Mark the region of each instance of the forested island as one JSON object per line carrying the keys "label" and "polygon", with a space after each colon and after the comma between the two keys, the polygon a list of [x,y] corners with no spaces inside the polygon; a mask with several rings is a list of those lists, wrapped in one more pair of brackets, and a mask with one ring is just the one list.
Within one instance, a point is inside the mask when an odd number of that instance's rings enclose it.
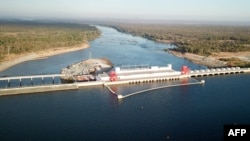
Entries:
{"label": "forested island", "polygon": [[59,48],[63,48],[67,47],[69,48],[85,43],[98,37],[101,33],[96,27],[84,24],[63,23],[49,22],[45,22],[23,21],[0,21],[0,62],[4,60],[8,55],[28,53],[31,52],[43,51],[48,49]]}
{"label": "forested island", "polygon": [[176,25],[154,24],[112,24],[111,26],[119,31],[131,34],[136,36],[140,36],[155,41],[173,44],[178,47],[171,50],[174,51],[181,52],[182,54],[189,53],[196,54],[196,55],[217,57],[217,59],[223,61],[227,61],[229,66],[241,66],[243,67],[250,66],[249,62],[234,57],[230,58],[226,57],[227,58],[220,58],[219,53],[224,52],[236,53],[241,52],[246,52],[250,51],[250,26],[236,26],[214,25]]}

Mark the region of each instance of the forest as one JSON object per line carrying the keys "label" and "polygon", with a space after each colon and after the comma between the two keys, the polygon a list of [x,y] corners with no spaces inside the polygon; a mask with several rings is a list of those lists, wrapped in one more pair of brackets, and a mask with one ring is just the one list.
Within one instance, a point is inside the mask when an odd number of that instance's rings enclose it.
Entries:
{"label": "forest", "polygon": [[101,32],[97,28],[93,26],[83,24],[63,23],[56,23],[50,22],[52,23],[40,22],[29,22],[31,21],[19,22],[21,21],[16,22],[0,21],[0,62],[7,54],[19,54],[23,53],[39,51],[53,48],[64,47],[70,47],[84,43],[94,39],[100,36]]}
{"label": "forest", "polygon": [[214,52],[233,52],[246,51],[250,51],[250,26],[239,26],[201,25],[172,25],[156,24],[152,25],[148,24],[112,24],[111,26],[119,31],[131,34],[136,36],[140,36],[148,39],[156,41],[169,43],[174,44],[179,48],[174,49],[183,53],[187,52],[205,56],[209,56]]}

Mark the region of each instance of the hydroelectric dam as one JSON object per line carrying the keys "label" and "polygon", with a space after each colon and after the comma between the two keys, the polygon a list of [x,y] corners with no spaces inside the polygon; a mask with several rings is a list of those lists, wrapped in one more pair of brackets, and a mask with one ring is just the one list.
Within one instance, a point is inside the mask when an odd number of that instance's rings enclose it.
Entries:
{"label": "hydroelectric dam", "polygon": [[[91,81],[68,83],[65,84],[61,83],[55,83],[55,79],[58,79],[66,74],[44,74],[38,75],[18,76],[4,77],[0,77],[0,82],[6,83],[6,87],[0,89],[0,96],[9,95],[21,94],[34,93],[38,93],[54,91],[70,90],[74,90],[79,89],[83,87],[96,86],[103,86],[107,88],[112,94],[116,95],[118,99],[122,99],[145,92],[154,90],[158,89],[188,85],[203,84],[206,82],[203,80],[199,81],[192,78],[193,77],[198,77],[220,75],[226,75],[244,73],[250,73],[250,68],[241,68],[237,67],[225,68],[210,69],[202,70],[191,70],[186,66],[182,67],[181,71],[177,71],[172,69],[172,64],[167,64],[169,65],[161,67],[157,66],[146,66],[122,67],[114,67],[116,68],[108,73],[95,74],[96,81]],[[135,85],[138,84],[155,83],[169,81],[173,81],[186,79],[188,78],[194,80],[194,82],[189,82],[178,84],[173,84],[156,87],[143,90],[131,93],[126,95],[120,94],[111,89],[110,86],[114,85],[127,84],[131,84]],[[14,81],[20,83],[16,87],[12,87],[11,84]],[[28,81],[31,85],[23,85],[23,81]],[[36,81],[40,81],[39,85],[35,85],[33,81],[36,79]],[[46,78],[47,83],[44,82]]]}

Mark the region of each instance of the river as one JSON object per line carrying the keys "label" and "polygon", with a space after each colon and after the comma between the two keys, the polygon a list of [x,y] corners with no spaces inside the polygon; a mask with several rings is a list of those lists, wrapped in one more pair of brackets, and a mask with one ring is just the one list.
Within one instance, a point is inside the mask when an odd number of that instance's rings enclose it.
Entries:
{"label": "river", "polygon": [[[236,75],[206,77],[200,78],[207,82],[203,85],[193,85],[161,89],[147,92],[121,100],[117,100],[105,87],[92,87],[75,90],[11,96],[0,96],[0,140],[54,140],[161,140],[190,141],[223,140],[223,124],[250,124],[249,91],[249,86],[250,74],[238,74]],[[12,67],[5,71],[0,73],[0,75],[23,75],[47,73],[60,73],[61,68],[73,63],[90,57],[95,58],[105,57],[111,60],[114,64],[119,66],[124,65],[146,64],[153,65],[166,65],[172,63],[174,69],[179,70],[182,65],[186,65],[193,69],[204,69],[207,67],[197,65],[182,58],[176,57],[163,51],[163,49],[174,47],[167,44],[158,43],[142,38],[119,32],[111,28],[98,26],[102,33],[101,37],[95,40],[90,43],[91,47],[84,50],[53,56],[46,59],[25,62]],[[124,92],[139,88],[135,85],[129,86],[116,86]]]}

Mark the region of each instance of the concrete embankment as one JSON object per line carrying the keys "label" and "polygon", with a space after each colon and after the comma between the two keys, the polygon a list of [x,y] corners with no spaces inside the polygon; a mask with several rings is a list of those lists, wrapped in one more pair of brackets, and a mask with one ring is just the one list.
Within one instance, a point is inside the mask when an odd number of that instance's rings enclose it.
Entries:
{"label": "concrete embankment", "polygon": [[103,85],[103,82],[101,81],[92,81],[88,82],[83,82],[73,83],[75,84],[79,87],[77,88],[83,87],[94,86],[98,86]]}
{"label": "concrete embankment", "polygon": [[71,90],[78,89],[78,85],[74,84],[62,84],[60,85],[47,85],[31,87],[22,87],[6,89],[0,89],[0,96],[8,95],[23,94],[30,93],[47,92],[56,91],[67,90]]}
{"label": "concrete embankment", "polygon": [[[67,84],[49,85],[36,86],[24,87],[12,88],[0,89],[0,96],[7,95],[25,94],[30,93],[38,93],[56,91],[69,90],[78,89],[82,87],[96,86],[107,85],[105,86],[111,85],[128,84],[141,83],[152,82],[156,82],[159,78],[159,81],[168,80],[177,80],[182,78],[184,76],[171,76],[173,77],[155,78],[151,78],[132,80],[126,80],[110,82],[110,81],[105,82],[103,81],[96,81],[84,82],[80,82],[71,84]],[[113,92],[115,94],[119,97],[120,95]]]}

